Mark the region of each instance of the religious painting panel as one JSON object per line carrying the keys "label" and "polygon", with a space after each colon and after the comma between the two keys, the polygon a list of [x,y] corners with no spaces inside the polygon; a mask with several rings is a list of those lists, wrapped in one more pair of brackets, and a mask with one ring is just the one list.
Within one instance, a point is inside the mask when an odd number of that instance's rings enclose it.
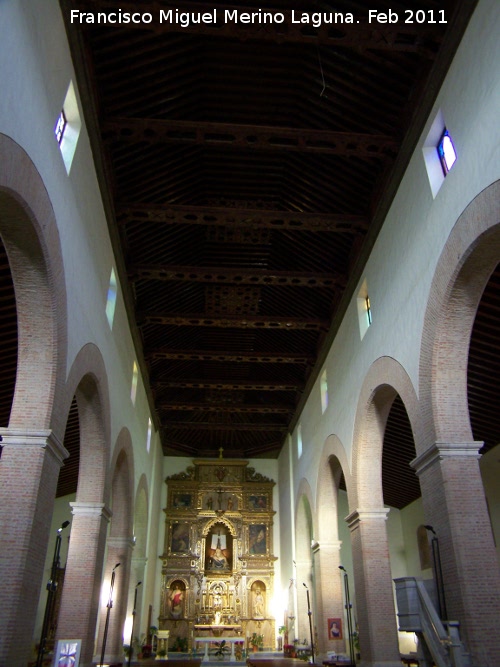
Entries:
{"label": "religious painting panel", "polygon": [[193,503],[193,495],[190,493],[174,491],[171,497],[171,507],[174,509],[179,509],[190,508]]}
{"label": "religious painting panel", "polygon": [[233,538],[227,526],[221,522],[214,524],[207,534],[205,545],[205,570],[212,572],[228,572],[232,570],[233,542]]}
{"label": "religious painting panel", "polygon": [[342,618],[330,618],[327,620],[328,626],[328,640],[340,640],[343,638],[342,625]]}
{"label": "religious painting panel", "polygon": [[238,495],[232,491],[212,490],[203,493],[202,502],[202,510],[227,511],[237,511],[239,507]]}
{"label": "religious painting panel", "polygon": [[170,617],[174,619],[184,618],[185,614],[184,611],[185,607],[186,587],[184,582],[180,580],[175,580],[170,584],[168,595],[168,609]]}
{"label": "religious painting panel", "polygon": [[268,545],[267,526],[264,524],[250,524],[248,529],[249,541],[249,549],[248,551],[250,555],[264,555],[267,553]]}
{"label": "religious painting panel", "polygon": [[170,539],[170,552],[178,554],[190,554],[190,524],[186,522],[171,522]]}
{"label": "religious painting panel", "polygon": [[268,494],[263,493],[259,494],[250,494],[248,497],[248,509],[251,511],[266,511],[271,508],[269,506],[269,501]]}

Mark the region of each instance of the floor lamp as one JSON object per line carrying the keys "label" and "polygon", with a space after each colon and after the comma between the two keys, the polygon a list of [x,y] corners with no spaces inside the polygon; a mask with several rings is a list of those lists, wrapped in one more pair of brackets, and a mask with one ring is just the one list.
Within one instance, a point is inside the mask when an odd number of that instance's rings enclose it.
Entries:
{"label": "floor lamp", "polygon": [[311,650],[312,662],[313,664],[315,659],[314,652],[313,634],[312,623],[312,614],[310,604],[309,590],[306,584],[304,582],[303,585],[306,589],[307,595],[308,615],[309,619],[310,639],[311,643]]}
{"label": "floor lamp", "polygon": [[109,597],[107,605],[107,609],[105,626],[104,630],[102,650],[100,663],[100,667],[103,667],[104,661],[105,650],[109,625],[110,612],[113,605],[113,592],[115,577],[115,570],[121,565],[118,562],[113,568],[111,578]]}
{"label": "floor lamp", "polygon": [[133,637],[135,621],[136,611],[137,599],[138,587],[143,583],[140,580],[135,587],[134,600],[132,615],[132,625],[130,643],[128,661],[128,666],[130,667],[132,658],[133,650]]}
{"label": "floor lamp", "polygon": [[57,573],[59,568],[59,564],[61,541],[61,536],[62,530],[68,526],[70,522],[65,520],[57,531],[56,540],[51,572],[51,576],[47,584],[47,598],[41,636],[37,658],[36,667],[41,667],[45,651],[45,647],[51,619],[57,586]]}
{"label": "floor lamp", "polygon": [[348,629],[349,645],[350,659],[352,664],[355,664],[354,641],[353,635],[352,618],[352,605],[350,601],[349,586],[348,580],[348,576],[347,572],[343,566],[338,567],[343,571],[344,575],[345,604],[347,612],[347,621]]}

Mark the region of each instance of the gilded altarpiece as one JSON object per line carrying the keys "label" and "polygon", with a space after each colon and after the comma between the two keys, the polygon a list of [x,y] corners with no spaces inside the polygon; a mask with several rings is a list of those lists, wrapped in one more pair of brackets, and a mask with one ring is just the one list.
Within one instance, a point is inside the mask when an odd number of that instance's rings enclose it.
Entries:
{"label": "gilded altarpiece", "polygon": [[188,651],[193,648],[195,637],[240,637],[245,644],[253,633],[262,634],[264,647],[275,647],[275,620],[271,617],[270,606],[274,588],[273,524],[273,481],[256,472],[244,460],[213,459],[209,460],[196,460],[183,472],[166,478],[167,494],[165,545],[162,557],[162,584],[159,628],[170,631],[169,648],[182,644]]}

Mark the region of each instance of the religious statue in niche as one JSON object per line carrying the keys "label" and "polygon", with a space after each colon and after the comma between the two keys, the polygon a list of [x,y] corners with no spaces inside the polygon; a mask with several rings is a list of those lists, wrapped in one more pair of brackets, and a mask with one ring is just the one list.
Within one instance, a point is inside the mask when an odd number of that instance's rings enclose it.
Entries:
{"label": "religious statue in niche", "polygon": [[183,617],[183,603],[185,595],[185,586],[182,582],[176,581],[172,583],[168,597],[169,607],[171,617],[177,619]]}
{"label": "religious statue in niche", "polygon": [[207,535],[206,542],[206,556],[205,569],[218,572],[228,572],[231,568],[230,564],[232,552],[232,537],[228,532],[225,524],[216,524]]}
{"label": "religious statue in niche", "polygon": [[252,586],[252,617],[255,619],[261,619],[265,618],[265,585],[261,581],[256,581]]}
{"label": "religious statue in niche", "polygon": [[267,549],[266,530],[266,526],[263,524],[254,524],[249,526],[249,553],[252,555],[256,555],[265,554]]}

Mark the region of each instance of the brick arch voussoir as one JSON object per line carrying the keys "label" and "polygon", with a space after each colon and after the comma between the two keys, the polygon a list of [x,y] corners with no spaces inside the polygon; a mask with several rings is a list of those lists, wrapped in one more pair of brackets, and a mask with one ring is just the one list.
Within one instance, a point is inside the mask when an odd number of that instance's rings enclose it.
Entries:
{"label": "brick arch voussoir", "polygon": [[423,439],[416,455],[421,454],[436,441],[451,442],[472,442],[473,438],[470,424],[467,397],[467,366],[470,337],[478,305],[485,287],[491,274],[500,260],[500,181],[496,181],[480,193],[467,207],[459,217],[445,244],[437,265],[429,295],[424,321],[419,373],[420,397],[423,419]]}
{"label": "brick arch voussoir", "polygon": [[64,433],[63,420],[54,405],[63,390],[66,366],[67,328],[66,293],[60,240],[54,210],[41,176],[24,149],[6,135],[0,134],[0,231],[7,254],[15,288],[18,325],[18,362],[14,397],[9,425],[9,429],[52,429],[62,441]]}
{"label": "brick arch voussoir", "polygon": [[111,465],[112,477],[112,494],[113,504],[112,509],[113,513],[112,518],[110,536],[132,537],[133,533],[134,464],[132,440],[128,429],[123,427],[118,436]]}
{"label": "brick arch voussoir", "polygon": [[135,496],[134,513],[134,534],[136,538],[136,543],[134,553],[135,557],[146,557],[147,535],[149,508],[149,490],[146,475],[142,474],[139,480]]}
{"label": "brick arch voussoir", "polygon": [[96,502],[108,505],[110,498],[110,412],[108,381],[104,361],[98,347],[90,343],[80,350],[72,364],[66,385],[66,389],[58,407],[67,417],[73,396],[76,396],[80,426],[80,465],[76,502]]}
{"label": "brick arch voussoir", "polygon": [[321,543],[325,541],[329,542],[338,540],[338,523],[332,519],[332,508],[337,507],[338,491],[341,474],[344,474],[348,498],[352,493],[352,478],[349,467],[349,463],[345,449],[337,435],[332,434],[326,440],[323,447],[318,473],[316,506],[317,528],[317,540]]}
{"label": "brick arch voussoir", "polygon": [[380,357],[371,366],[365,378],[359,397],[354,426],[352,469],[352,493],[349,498],[349,506],[351,511],[358,509],[367,510],[383,508],[382,465],[383,439],[388,416],[395,398],[399,395],[407,411],[415,442],[422,440],[422,429],[420,407],[416,392],[410,378],[403,367],[392,357]]}
{"label": "brick arch voussoir", "polygon": [[[297,556],[300,560],[301,554],[301,548],[305,549],[303,555],[310,559],[309,547],[311,538],[317,534],[316,515],[314,508],[313,495],[310,485],[306,479],[301,479],[297,490],[295,511],[296,543]],[[308,540],[302,539],[307,531]]]}

